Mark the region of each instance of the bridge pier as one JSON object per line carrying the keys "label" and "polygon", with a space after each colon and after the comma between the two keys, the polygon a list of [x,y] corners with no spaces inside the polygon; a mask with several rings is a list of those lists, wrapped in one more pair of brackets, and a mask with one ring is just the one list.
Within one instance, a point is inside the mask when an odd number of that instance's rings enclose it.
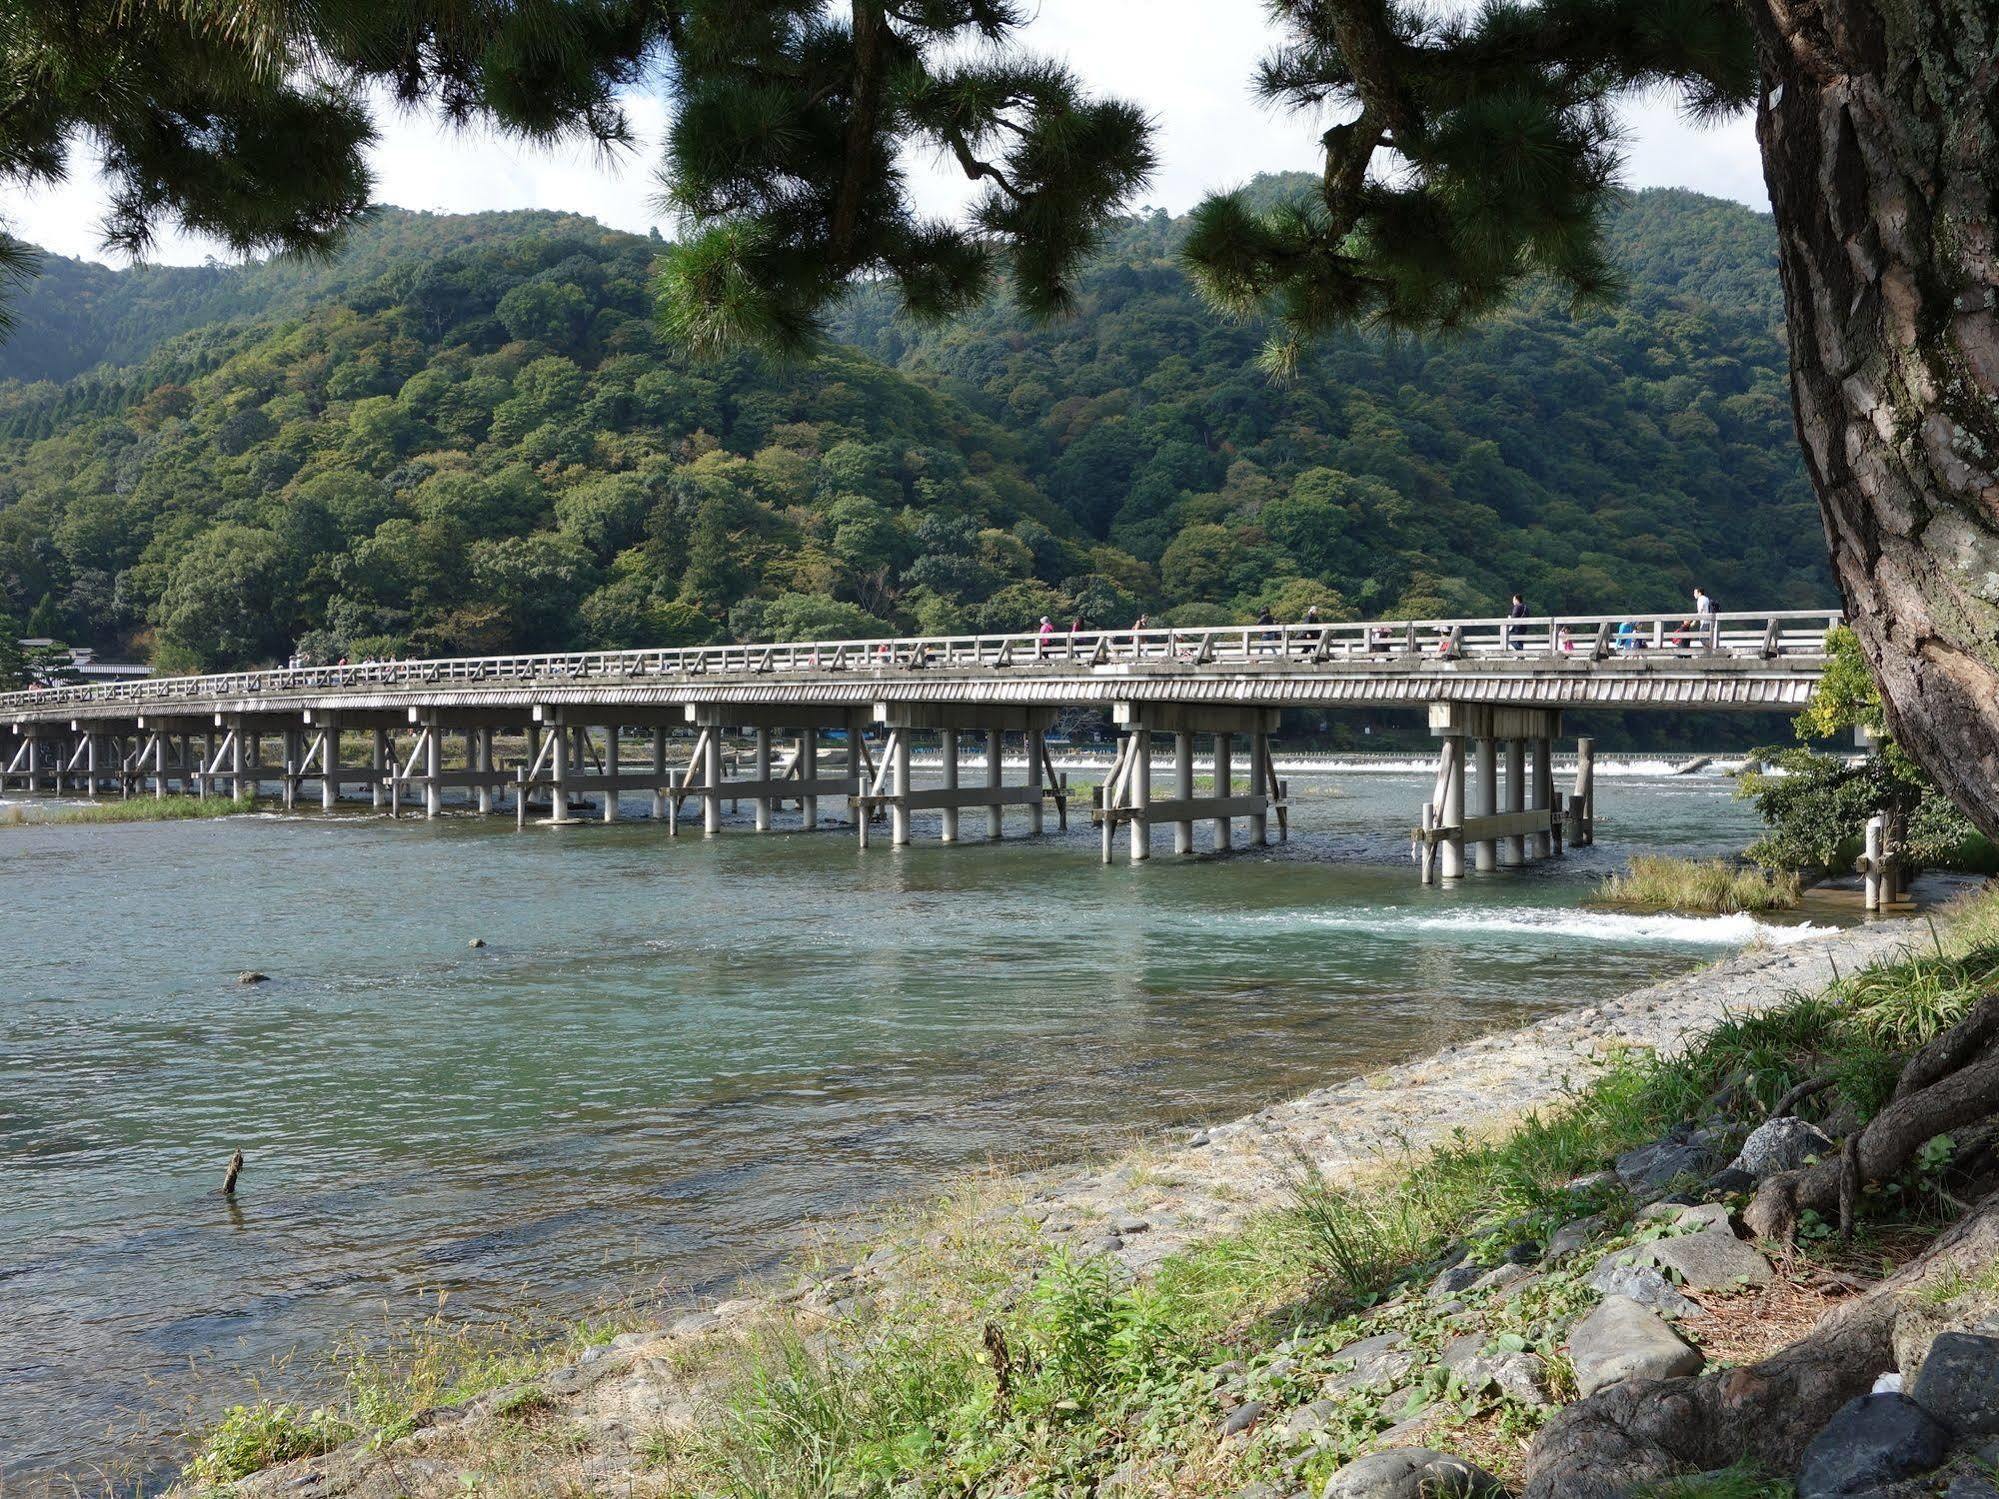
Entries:
{"label": "bridge pier", "polygon": [[[1054,798],[1062,826],[1066,828],[1066,789],[1054,770],[1046,748],[1046,733],[1054,721],[1055,709],[993,704],[879,702],[874,705],[874,722],[888,731],[881,761],[857,796],[856,813],[865,847],[867,822],[877,809],[886,808],[890,815],[892,844],[906,844],[913,834],[913,814],[931,811],[940,813],[940,841],[958,842],[963,809],[984,807],[989,841],[1003,836],[1005,808],[1016,805],[1027,809],[1031,834],[1043,832],[1046,799]],[[942,745],[942,786],[933,790],[916,790],[910,769],[914,736],[922,732],[937,732]],[[985,741],[986,774],[983,785],[964,786],[959,758],[962,734],[983,734]],[[1012,731],[1021,734],[1027,762],[1027,778],[1017,786],[1004,781],[1004,737]]]}
{"label": "bridge pier", "polygon": [[[1475,872],[1517,867],[1561,851],[1561,829],[1552,795],[1552,742],[1560,731],[1560,710],[1489,704],[1444,702],[1430,705],[1431,729],[1441,739],[1435,788],[1411,837],[1422,883],[1460,878],[1465,870],[1465,845],[1470,844]],[[1471,811],[1466,813],[1466,762],[1475,763]],[[1503,755],[1503,798],[1500,775]]]}
{"label": "bridge pier", "polygon": [[[1288,835],[1282,784],[1275,778],[1269,745],[1279,714],[1273,709],[1145,702],[1116,702],[1112,720],[1127,730],[1094,812],[1102,829],[1102,858],[1110,863],[1116,825],[1128,825],[1130,858],[1136,862],[1150,857],[1150,828],[1155,821],[1172,825],[1175,854],[1193,853],[1195,820],[1209,821],[1216,852],[1231,848],[1234,817],[1247,818],[1252,842],[1260,846],[1268,841],[1268,817],[1276,810],[1281,835]],[[1156,733],[1173,735],[1173,796],[1156,801],[1152,794],[1152,737]],[[1193,754],[1196,734],[1213,735],[1214,785],[1210,796],[1194,795]],[[1247,738],[1250,759],[1247,795],[1237,795],[1233,749],[1238,735]]]}
{"label": "bridge pier", "polygon": [[[778,703],[737,704],[718,701],[691,703],[672,711],[698,731],[687,767],[678,779],[666,776],[670,819],[677,828],[677,808],[686,798],[700,799],[704,834],[712,835],[720,831],[722,802],[750,801],[755,830],[769,833],[783,801],[798,800],[804,828],[819,828],[821,798],[859,796],[863,789],[861,739],[867,713],[863,709]],[[748,729],[753,737],[749,778],[726,774],[722,750],[725,732]],[[842,776],[824,774],[819,735],[826,728],[842,729],[849,739],[848,763]],[[776,766],[773,733],[794,728],[800,734],[798,751],[787,767]],[[664,738],[655,738],[654,766],[664,765]]]}

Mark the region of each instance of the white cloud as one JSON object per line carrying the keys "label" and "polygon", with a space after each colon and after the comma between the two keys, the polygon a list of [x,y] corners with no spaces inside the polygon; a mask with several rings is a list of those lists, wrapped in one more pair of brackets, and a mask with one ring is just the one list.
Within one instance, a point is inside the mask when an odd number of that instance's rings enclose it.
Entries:
{"label": "white cloud", "polygon": [[[1313,122],[1268,111],[1249,95],[1251,71],[1275,35],[1260,5],[1251,0],[1044,0],[1026,35],[1030,46],[1067,62],[1095,88],[1141,102],[1157,120],[1160,168],[1143,201],[1182,211],[1210,191],[1239,184],[1259,171],[1316,168]],[[582,145],[546,150],[478,131],[449,131],[425,114],[386,113],[373,159],[381,202],[442,213],[523,207],[572,211],[634,232],[665,223],[650,205],[666,113],[657,95],[635,94],[627,100],[637,139],[635,149],[607,158]],[[1765,208],[1760,162],[1748,117],[1700,129],[1680,120],[1668,97],[1640,100],[1628,111],[1627,180],[1635,186],[1681,185]],[[90,171],[56,189],[16,195],[3,211],[12,232],[58,253],[101,259],[102,185]],[[947,212],[968,197],[965,183],[949,162],[921,160],[911,164],[919,200],[932,212]],[[199,239],[163,233],[154,258],[171,263],[196,263],[220,249]]]}

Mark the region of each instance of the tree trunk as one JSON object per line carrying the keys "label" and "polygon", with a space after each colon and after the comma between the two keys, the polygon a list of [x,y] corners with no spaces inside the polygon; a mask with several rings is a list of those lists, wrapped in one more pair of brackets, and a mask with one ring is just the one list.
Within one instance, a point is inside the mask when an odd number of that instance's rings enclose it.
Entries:
{"label": "tree trunk", "polygon": [[1999,378],[1999,323],[1995,323],[1995,195],[1999,186],[1999,15],[1989,0],[1744,0],[1758,31],[1764,87],[1757,118],[1786,291],[1795,415],[1850,618],[1883,689],[1891,731],[1985,832],[1999,836]]}

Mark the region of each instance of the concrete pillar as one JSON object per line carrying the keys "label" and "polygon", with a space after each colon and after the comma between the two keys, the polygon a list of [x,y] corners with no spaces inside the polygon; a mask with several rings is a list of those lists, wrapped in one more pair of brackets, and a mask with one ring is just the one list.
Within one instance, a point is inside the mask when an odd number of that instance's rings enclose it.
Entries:
{"label": "concrete pillar", "polygon": [[[1232,735],[1218,732],[1214,737],[1214,796],[1223,797],[1231,795],[1233,783],[1232,752]],[[1222,816],[1212,819],[1213,844],[1216,851],[1226,851],[1232,846],[1232,829],[1230,817]]]}
{"label": "concrete pillar", "polygon": [[[800,730],[799,769],[801,781],[808,784],[816,780],[818,775],[818,732],[815,728],[807,727]],[[805,794],[800,800],[802,822],[805,829],[812,830],[818,827],[818,800],[815,795]]]}
{"label": "concrete pillar", "polygon": [[371,733],[370,767],[374,774],[370,787],[370,803],[372,808],[380,811],[387,799],[387,790],[381,778],[391,765],[391,742],[386,729],[376,728]]}
{"label": "concrete pillar", "polygon": [[[769,781],[772,767],[771,744],[771,729],[760,725],[754,729],[754,777],[760,781]],[[760,793],[753,801],[754,828],[761,833],[770,830],[772,798]]]}
{"label": "concrete pillar", "polygon": [[711,793],[702,797],[704,836],[713,836],[719,833],[721,812],[719,795],[712,793],[721,783],[721,731],[719,727],[708,734],[704,750],[703,778]]}
{"label": "concrete pillar", "polygon": [[651,739],[650,772],[654,784],[651,796],[651,815],[654,821],[663,821],[666,817],[666,792],[662,789],[667,773],[666,747],[667,739],[665,726],[656,726],[652,731]]}
{"label": "concrete pillar", "polygon": [[439,781],[442,771],[443,729],[433,721],[424,736],[424,770],[425,782],[424,803],[426,819],[435,820],[441,813],[441,787]]}
{"label": "concrete pillar", "polygon": [[[1544,814],[1544,821],[1550,815],[1553,802],[1552,757],[1552,740],[1545,735],[1536,737],[1532,744],[1533,767],[1530,787],[1531,809]],[[1531,837],[1530,856],[1538,860],[1550,857],[1552,852],[1552,832],[1549,826],[1544,825]]]}
{"label": "concrete pillar", "polygon": [[[324,744],[321,796],[322,810],[332,810],[335,806],[339,791],[338,771],[340,763],[340,732],[337,720],[321,722]],[[378,734],[378,745],[386,736]]]}
{"label": "concrete pillar", "polygon": [[472,732],[469,751],[475,770],[484,778],[476,788],[476,807],[479,815],[492,815],[495,797],[491,778],[495,770],[494,749],[494,731],[488,727],[481,727]]}
{"label": "concrete pillar", "polygon": [[[1526,811],[1524,740],[1516,737],[1505,740],[1505,810],[1509,813],[1520,813]],[[1500,863],[1509,867],[1519,867],[1526,861],[1525,835],[1510,835],[1503,840]]]}
{"label": "concrete pillar", "polygon": [[[1193,735],[1189,732],[1175,732],[1174,737],[1174,798],[1184,803],[1193,796]],[[1191,819],[1179,819],[1173,825],[1173,850],[1176,855],[1184,856],[1193,853],[1193,823]]]}
{"label": "concrete pillar", "polygon": [[1885,845],[1885,819],[1877,814],[1865,824],[1864,847],[1864,909],[1869,912],[1877,912],[1882,908],[1885,885],[1882,874]]}
{"label": "concrete pillar", "polygon": [[[241,800],[247,795],[254,796],[254,788],[245,791],[245,769],[248,758],[246,754],[246,732],[239,722],[231,740],[230,770],[232,799]],[[94,745],[91,759],[94,766]]]}
{"label": "concrete pillar", "polygon": [[98,735],[93,731],[87,731],[84,738],[85,778],[86,796],[93,801],[98,797]]}
{"label": "concrete pillar", "polygon": [[1152,767],[1150,730],[1141,725],[1132,730],[1132,814],[1128,821],[1130,857],[1134,864],[1150,857],[1150,822],[1148,812],[1150,801]]}
{"label": "concrete pillar", "polygon": [[572,736],[566,728],[556,724],[549,729],[551,757],[550,775],[552,784],[549,824],[559,826],[571,824],[568,787],[571,771]]}
{"label": "concrete pillar", "polygon": [[[1491,816],[1497,812],[1497,771],[1496,740],[1489,734],[1474,735],[1477,780],[1474,792],[1475,816]],[[1497,854],[1495,840],[1481,839],[1474,842],[1474,867],[1479,873],[1491,872],[1496,868]]]}
{"label": "concrete pillar", "polygon": [[[604,770],[607,777],[614,781],[619,774],[620,762],[619,736],[620,726],[614,723],[605,727],[605,743],[603,756]],[[603,823],[615,823],[619,817],[619,793],[613,784],[605,788],[601,816]]]}
{"label": "concrete pillar", "polygon": [[891,780],[890,793],[896,800],[891,803],[891,843],[896,846],[907,845],[910,834],[910,814],[903,800],[911,790],[909,730],[894,732],[894,746],[891,758]]}
{"label": "concrete pillar", "polygon": [[[156,799],[164,799],[167,793],[168,735],[162,732],[156,732],[154,738],[154,786]],[[29,744],[28,763],[31,768],[28,784],[30,791],[34,788],[32,768],[36,743],[31,739]]]}
{"label": "concrete pillar", "polygon": [[[959,742],[957,730],[945,729],[941,731],[942,783],[947,790],[957,790],[959,782]],[[955,807],[947,807],[941,810],[941,825],[940,842],[951,843],[958,841],[959,827],[959,812]]]}
{"label": "concrete pillar", "polygon": [[[1267,769],[1269,754],[1269,735],[1262,732],[1255,732],[1250,737],[1250,795],[1268,795],[1271,790]],[[1263,847],[1268,841],[1268,813],[1255,813],[1249,818],[1252,843]]]}
{"label": "concrete pillar", "polygon": [[[1459,735],[1447,739],[1448,760],[1445,769],[1443,803],[1438,816],[1439,826],[1462,829],[1466,802],[1466,738]],[[1441,879],[1462,878],[1465,872],[1465,849],[1462,837],[1447,837],[1439,844],[1439,867]]]}
{"label": "concrete pillar", "polygon": [[[1026,785],[1041,786],[1042,765],[1046,757],[1046,729],[1035,728],[1023,732],[1023,745],[1027,766]],[[1045,829],[1045,801],[1039,796],[1028,805],[1030,835],[1041,836]]]}
{"label": "concrete pillar", "polygon": [[[989,730],[986,735],[986,783],[989,790],[997,790],[1003,785],[1003,757],[1004,735],[1001,730]],[[1003,835],[1003,807],[996,801],[989,805],[987,813],[987,835],[989,840],[998,841]]]}

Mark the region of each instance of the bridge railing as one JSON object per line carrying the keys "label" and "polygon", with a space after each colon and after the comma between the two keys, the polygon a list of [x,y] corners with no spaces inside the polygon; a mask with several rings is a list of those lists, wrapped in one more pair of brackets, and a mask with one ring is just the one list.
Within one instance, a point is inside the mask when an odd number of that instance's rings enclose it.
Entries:
{"label": "bridge railing", "polygon": [[634,682],[742,675],[980,669],[1191,669],[1233,667],[1263,671],[1364,663],[1641,660],[1664,655],[1711,660],[1822,659],[1825,634],[1842,620],[1837,611],[1726,612],[1697,618],[1686,613],[1303,623],[1192,628],[1059,630],[1005,634],[732,645],[359,662],[52,687],[0,694],[0,708],[127,703],[137,706],[380,688],[469,688],[527,683]]}

